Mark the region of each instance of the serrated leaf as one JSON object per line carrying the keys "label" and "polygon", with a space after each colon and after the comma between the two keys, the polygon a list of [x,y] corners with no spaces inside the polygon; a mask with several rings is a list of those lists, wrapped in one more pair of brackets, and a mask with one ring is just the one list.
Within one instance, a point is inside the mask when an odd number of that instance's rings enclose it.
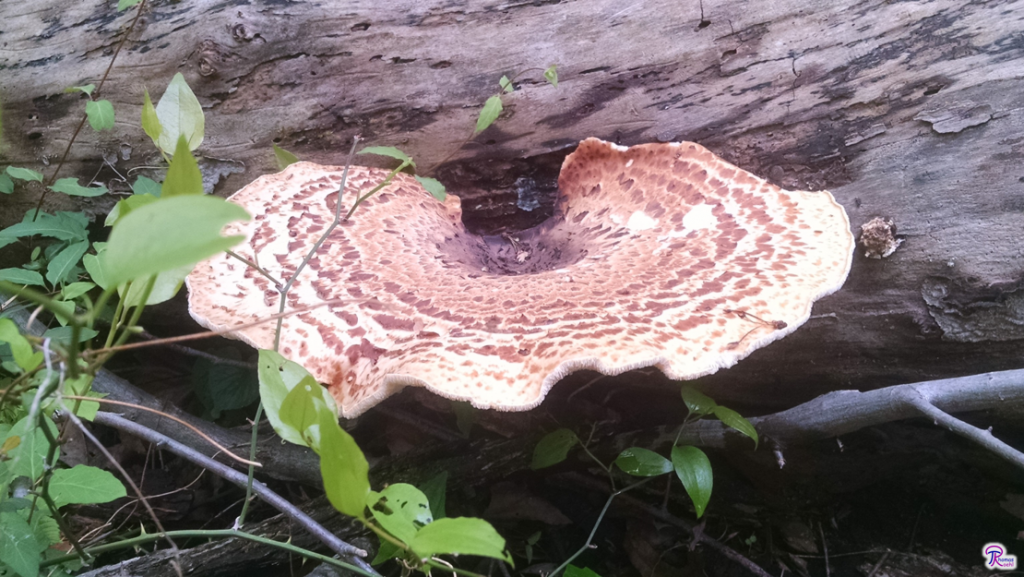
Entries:
{"label": "serrated leaf", "polygon": [[143,108],[141,114],[141,124],[144,131],[159,149],[159,140],[163,130],[161,123],[147,89],[144,89],[144,99]]}
{"label": "serrated leaf", "polygon": [[755,442],[755,450],[759,443],[758,435],[754,427],[750,422],[735,411],[724,406],[716,405],[713,410],[713,414],[726,425],[747,436]]}
{"label": "serrated leaf", "polygon": [[569,450],[580,441],[573,431],[566,428],[562,428],[547,434],[540,440],[534,450],[530,466],[531,469],[536,470],[555,465],[565,460]]}
{"label": "serrated leaf", "polygon": [[99,196],[104,194],[108,191],[106,187],[102,185],[87,187],[81,186],[76,178],[69,177],[59,179],[49,188],[54,191],[70,195],[70,196],[93,197]]}
{"label": "serrated leaf", "polygon": [[133,194],[137,196],[144,195],[150,195],[156,198],[160,198],[161,192],[162,184],[144,176],[139,176],[136,180],[132,187]]}
{"label": "serrated leaf", "polygon": [[29,524],[16,512],[5,512],[0,514],[0,561],[22,577],[37,577],[39,573],[40,552],[44,548],[39,545]]}
{"label": "serrated leaf", "polygon": [[190,150],[194,150],[200,146],[204,138],[205,120],[201,105],[181,73],[176,73],[161,98],[155,109],[162,129],[157,141],[158,147],[166,153],[171,154],[175,151],[180,136],[184,136]]}
{"label": "serrated leaf", "polygon": [[655,452],[641,447],[632,447],[621,452],[615,463],[619,468],[628,474],[640,477],[648,477],[661,475],[672,471],[672,464],[669,460]]}
{"label": "serrated leaf", "polygon": [[[306,441],[299,431],[283,422],[280,416],[281,407],[287,395],[300,383],[317,382],[302,366],[287,359],[275,351],[264,349],[259,350],[258,371],[260,397],[269,421],[281,438],[295,444],[306,445]],[[337,415],[336,403],[330,394],[322,395],[322,401],[330,414]]]}
{"label": "serrated leaf", "polygon": [[139,208],[118,220],[111,232],[103,257],[103,267],[109,283],[117,285],[127,281],[193,264],[230,248],[243,240],[244,235],[222,236],[220,231],[229,223],[249,220],[250,216],[242,207],[213,196],[192,195],[163,199]]}
{"label": "serrated leaf", "polygon": [[86,113],[90,126],[97,131],[107,130],[113,128],[115,123],[115,118],[114,109],[111,102],[107,100],[99,100],[97,101],[88,101],[86,104]]}
{"label": "serrated leaf", "polygon": [[18,167],[8,166],[6,169],[6,173],[9,177],[20,180],[42,182],[44,177],[41,173],[28,169]]}
{"label": "serrated leaf", "polygon": [[4,174],[0,174],[0,193],[9,194],[13,193],[14,187],[13,181],[7,174],[3,173]]}
{"label": "serrated leaf", "polygon": [[557,65],[550,65],[544,72],[544,77],[553,87],[557,88],[558,82]]}
{"label": "serrated leaf", "polygon": [[681,386],[681,396],[691,413],[699,416],[711,414],[717,405],[714,400],[692,387],[687,385]]}
{"label": "serrated leaf", "polygon": [[381,146],[374,146],[361,149],[357,154],[375,154],[394,158],[403,162],[407,162],[411,166],[415,168],[415,164],[409,156],[402,151],[395,147]]}
{"label": "serrated leaf", "polygon": [[419,530],[409,545],[420,558],[424,559],[441,554],[476,555],[503,560],[512,565],[512,558],[505,550],[505,541],[489,523],[481,519],[460,517],[441,519],[433,522]]}
{"label": "serrated leaf", "polygon": [[10,318],[0,318],[0,342],[7,343],[13,355],[16,364],[22,369],[26,371],[32,370],[41,364],[43,360],[43,353],[34,351],[30,343],[20,332],[17,325]]}
{"label": "serrated leaf", "polygon": [[363,519],[366,499],[370,491],[368,476],[368,464],[362,452],[351,436],[338,425],[337,418],[321,411],[320,433],[321,441],[321,471],[326,495],[333,506],[342,513],[349,516]]}
{"label": "serrated leaf", "polygon": [[77,92],[82,92],[90,96],[91,96],[95,88],[95,84],[90,84],[65,88],[64,92],[67,93]]}
{"label": "serrated leaf", "polygon": [[446,200],[446,188],[441,182],[433,178],[416,175],[415,178],[433,197],[442,202]]}
{"label": "serrated leaf", "polygon": [[284,149],[279,147],[275,144],[273,144],[273,150],[279,170],[283,170],[288,166],[299,161],[296,155]]}
{"label": "serrated leaf", "polygon": [[126,496],[124,485],[112,474],[96,467],[79,464],[69,469],[58,469],[53,472],[50,482],[49,489],[51,495],[58,507],[70,504],[88,504],[105,503]]}
{"label": "serrated leaf", "polygon": [[490,126],[500,115],[503,109],[502,102],[500,96],[495,95],[487,99],[478,117],[475,130],[474,135],[478,134]]}
{"label": "serrated leaf", "polygon": [[396,483],[389,486],[380,492],[369,492],[366,504],[376,522],[390,534],[407,544],[412,542],[420,528],[427,525],[433,521],[427,497],[418,489],[411,485],[403,483]]}
{"label": "serrated leaf", "polygon": [[511,81],[507,76],[503,75],[499,80],[499,85],[504,92],[508,93],[513,92],[514,88]]}
{"label": "serrated leaf", "polygon": [[673,467],[676,473],[694,504],[696,516],[701,517],[710,499],[713,486],[713,476],[710,462],[705,453],[697,447],[689,446],[674,446],[671,453]]}
{"label": "serrated leaf", "polygon": [[119,12],[123,11],[140,3],[143,0],[119,0],[117,10]]}
{"label": "serrated leaf", "polygon": [[194,157],[189,149],[185,136],[180,135],[176,147],[161,188],[160,198],[164,199],[177,196],[198,195],[203,195],[202,174]]}
{"label": "serrated leaf", "polygon": [[88,249],[90,244],[88,240],[84,240],[72,244],[63,249],[49,261],[47,268],[46,279],[51,285],[55,287],[68,280],[68,276],[81,260],[83,256]]}
{"label": "serrated leaf", "polygon": [[6,268],[0,270],[0,280],[8,281],[15,284],[31,286],[38,286],[45,287],[43,277],[39,272],[18,268]]}

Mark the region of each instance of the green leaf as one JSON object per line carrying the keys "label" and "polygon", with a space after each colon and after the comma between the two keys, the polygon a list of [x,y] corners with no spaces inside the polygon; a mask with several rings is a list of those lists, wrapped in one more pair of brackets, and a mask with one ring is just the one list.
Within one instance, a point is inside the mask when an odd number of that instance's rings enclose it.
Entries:
{"label": "green leaf", "polygon": [[427,498],[430,504],[430,508],[433,519],[440,519],[446,517],[445,509],[446,503],[446,486],[448,475],[448,471],[443,471],[420,485],[420,489]]}
{"label": "green leaf", "polygon": [[61,326],[66,326],[69,321],[74,314],[76,307],[74,302],[66,301],[60,301],[56,300],[52,302],[52,304],[56,310],[53,311],[54,314]]}
{"label": "green leaf", "polygon": [[452,401],[451,405],[456,418],[456,427],[464,438],[469,438],[472,428],[476,421],[477,417],[477,409],[467,402],[461,401]]}
{"label": "green leaf", "polygon": [[39,571],[40,553],[42,549],[39,545],[29,524],[17,512],[5,512],[0,514],[0,561],[22,577],[38,577]]}
{"label": "green leaf", "polygon": [[34,352],[30,343],[20,332],[17,325],[10,318],[0,318],[0,342],[7,343],[11,350],[16,364],[23,370],[28,371],[33,369],[41,364],[43,360],[43,352]]}
{"label": "green leaf", "polygon": [[91,97],[93,92],[95,89],[95,84],[89,84],[82,86],[77,86],[65,88],[64,91],[66,93],[70,93],[78,91],[82,92]]}
{"label": "green leaf", "polygon": [[[255,371],[224,363],[219,363],[200,357],[194,365],[192,375],[193,388],[200,400],[215,419],[224,411],[239,409],[249,406],[259,399],[259,384]],[[234,348],[227,348],[220,352],[220,356],[238,360],[238,356]]]}
{"label": "green leaf", "polygon": [[690,413],[700,416],[711,414],[718,405],[714,400],[692,387],[687,385],[681,386],[681,395]]}
{"label": "green leaf", "polygon": [[45,286],[42,275],[37,272],[19,268],[6,268],[0,270],[0,280],[8,281],[15,284],[33,286]]}
{"label": "green leaf", "polygon": [[68,177],[59,179],[49,188],[54,191],[70,195],[70,196],[93,197],[99,196],[107,193],[107,188],[102,185],[87,187],[81,186],[76,178]]}
{"label": "green leaf", "polygon": [[43,177],[41,173],[28,169],[8,166],[5,173],[12,178],[25,181],[32,181],[41,182],[43,181]]}
{"label": "green leaf", "polygon": [[[282,405],[286,397],[298,384],[316,380],[302,366],[289,360],[272,350],[262,349],[259,351],[258,370],[260,397],[269,421],[281,438],[295,444],[306,445],[306,441],[300,431],[284,424],[280,416]],[[322,396],[322,401],[327,407],[329,413],[336,416],[338,413],[335,401],[330,394]]]}
{"label": "green leaf", "polygon": [[297,432],[303,439],[303,444],[310,447],[319,452],[321,446],[318,431],[310,431],[312,427],[319,426],[321,418],[313,395],[318,395],[321,388],[314,378],[307,376],[302,379],[285,397],[281,404],[279,416],[283,425]]}
{"label": "green leaf", "polygon": [[615,463],[623,471],[633,476],[648,477],[660,475],[672,471],[672,462],[655,452],[641,447],[632,447],[621,452]]}
{"label": "green leaf", "polygon": [[143,0],[119,0],[117,10],[119,12],[123,11],[140,3]]}
{"label": "green leaf", "polygon": [[169,84],[156,107],[156,113],[162,128],[161,132],[157,140],[159,148],[169,155],[175,151],[180,136],[184,136],[190,150],[194,150],[200,146],[204,138],[205,120],[201,105],[181,73],[176,73]]}
{"label": "green leaf", "polygon": [[126,284],[118,287],[118,293],[124,301],[124,306],[129,307],[139,306],[141,304],[148,306],[162,303],[168,301],[176,295],[183,284],[185,279],[194,266],[190,264],[174,269],[158,273],[145,303],[141,303],[142,298],[145,293],[148,277],[137,279],[128,286],[127,295],[125,291]]}
{"label": "green leaf", "polygon": [[507,76],[503,75],[499,80],[499,84],[501,88],[504,92],[509,93],[514,91],[514,87],[511,81]]}
{"label": "green leaf", "polygon": [[[66,326],[62,327],[57,327],[49,329],[42,335],[45,338],[49,338],[54,342],[59,344],[64,347],[69,346],[73,334],[72,327]],[[99,334],[96,330],[87,328],[81,328],[79,335],[79,343],[84,343]]]}
{"label": "green leaf", "polygon": [[441,182],[433,178],[416,175],[415,178],[433,197],[442,202],[446,199],[446,188]]}
{"label": "green leaf", "polygon": [[568,565],[565,570],[563,577],[600,577],[600,575],[588,568],[580,568],[573,565]]}
{"label": "green leaf", "polygon": [[63,301],[70,301],[86,293],[96,287],[94,283],[82,281],[84,282],[76,282],[65,285],[61,291],[60,296]]}
{"label": "green leaf", "polygon": [[106,243],[96,242],[93,247],[97,254],[86,254],[82,260],[84,267],[93,281],[98,285],[105,290],[109,286],[105,269],[103,267],[101,254],[105,251]]}
{"label": "green leaf", "polygon": [[713,414],[726,425],[747,436],[755,441],[755,449],[757,448],[759,441],[757,432],[750,422],[735,411],[724,406],[716,405],[713,410]]}
{"label": "green leaf", "polygon": [[241,207],[217,197],[209,196],[183,196],[165,199],[140,207],[118,220],[110,234],[103,258],[103,266],[109,283],[115,284],[196,263],[230,248],[243,240],[244,235],[221,236],[221,229],[230,222],[250,219],[249,214]]}
{"label": "green leaf", "polygon": [[55,215],[40,213],[37,219],[33,222],[30,215],[35,212],[30,209],[28,219],[0,231],[0,236],[17,238],[36,235],[45,236],[67,241],[80,241],[89,238],[86,229],[87,222],[74,213],[64,212],[59,212]]}
{"label": "green leaf", "polygon": [[105,226],[113,226],[121,218],[125,216],[133,210],[141,207],[159,199],[159,193],[155,195],[147,194],[137,194],[120,200],[108,214],[104,223]]}
{"label": "green leaf", "polygon": [[565,460],[569,450],[579,442],[578,437],[570,430],[566,428],[561,428],[545,435],[538,443],[534,450],[530,468],[536,470],[555,465]]}
{"label": "green leaf", "polygon": [[140,175],[132,186],[133,194],[137,196],[142,195],[150,195],[159,199],[161,193],[162,184],[151,179]]}
{"label": "green leaf", "polygon": [[[9,460],[4,462],[7,467],[7,472],[11,478],[24,476],[34,480],[39,478],[44,471],[45,458],[50,446],[45,434],[37,425],[38,421],[28,422],[30,417],[26,416],[13,425],[6,436],[18,436],[22,439],[19,445],[8,452]],[[43,419],[55,439],[59,435],[56,425],[48,419]],[[5,482],[0,478],[0,484]],[[59,458],[59,449],[56,454]]]}
{"label": "green leaf", "polygon": [[390,485],[379,493],[370,491],[366,504],[370,510],[375,521],[390,534],[407,544],[411,543],[419,530],[433,521],[427,497],[418,488],[402,482]]}
{"label": "green leaf", "polygon": [[385,539],[381,539],[377,554],[371,562],[371,565],[376,566],[388,560],[396,557],[400,555],[402,551],[400,547]]}
{"label": "green leaf", "polygon": [[151,139],[159,149],[159,140],[163,130],[161,123],[147,89],[144,89],[144,102],[141,117],[141,124],[144,131]]}
{"label": "green leaf", "polygon": [[397,148],[396,147],[376,146],[363,148],[356,154],[373,154],[385,156],[397,159],[415,168],[415,164],[409,156]]}
{"label": "green leaf", "polygon": [[557,88],[558,84],[557,65],[550,65],[544,72],[544,77],[553,87]]}
{"label": "green leaf", "polygon": [[279,147],[275,144],[273,144],[273,150],[279,170],[283,170],[288,166],[299,161],[296,155],[284,149]]}
{"label": "green leaf", "polygon": [[111,102],[107,100],[100,100],[96,101],[90,101],[86,103],[86,113],[90,126],[97,131],[107,130],[114,127],[115,120],[114,109]]}
{"label": "green leaf", "polygon": [[8,175],[4,173],[0,173],[0,193],[9,194],[13,193],[14,185],[13,181]]}
{"label": "green leaf", "polygon": [[709,459],[701,449],[691,446],[674,446],[671,453],[672,463],[676,473],[694,504],[696,516],[701,517],[710,499],[713,483],[713,477],[711,465]]}
{"label": "green leaf", "polygon": [[460,554],[484,556],[503,560],[512,565],[512,558],[505,550],[505,541],[490,524],[482,519],[461,517],[440,519],[422,528],[409,544],[413,550],[422,560],[440,554]]}
{"label": "green leaf", "polygon": [[362,452],[351,436],[338,425],[337,418],[322,412],[320,425],[321,447],[320,455],[321,461],[321,471],[326,495],[334,508],[346,515],[363,519],[366,499],[370,491],[368,476],[368,464]]}
{"label": "green leaf", "polygon": [[68,280],[69,275],[81,260],[83,256],[88,249],[90,244],[88,240],[85,240],[72,244],[63,249],[52,258],[47,266],[46,280],[54,287]]}
{"label": "green leaf", "polygon": [[487,99],[479,115],[474,133],[474,136],[489,127],[499,116],[503,109],[502,102],[500,96],[495,95]]}
{"label": "green leaf", "polygon": [[164,181],[162,185],[160,197],[165,199],[177,196],[194,195],[203,195],[202,175],[197,163],[190,151],[185,136],[180,135]]}
{"label": "green leaf", "polygon": [[[99,393],[92,392],[91,387],[93,376],[83,374],[74,379],[69,379],[65,381],[65,393],[77,396],[88,396],[98,398],[103,398]],[[75,415],[81,418],[89,421],[93,420],[100,407],[99,403],[94,401],[66,400],[65,404],[74,411]]]}
{"label": "green leaf", "polygon": [[88,504],[105,503],[126,496],[126,491],[122,483],[112,474],[99,468],[80,464],[68,469],[58,469],[53,472],[50,482],[49,490],[51,495],[58,507],[70,504]]}

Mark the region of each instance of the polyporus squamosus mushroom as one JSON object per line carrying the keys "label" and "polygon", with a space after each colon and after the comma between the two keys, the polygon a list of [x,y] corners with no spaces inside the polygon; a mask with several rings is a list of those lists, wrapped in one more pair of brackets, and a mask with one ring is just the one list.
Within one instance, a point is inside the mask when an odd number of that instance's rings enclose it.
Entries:
{"label": "polyporus squamosus mushroom", "polygon": [[[731,366],[758,348],[787,335],[808,319],[813,301],[838,289],[848,275],[854,243],[845,211],[828,192],[786,191],[727,163],[696,143],[648,144],[625,148],[591,138],[566,158],[559,179],[560,194],[553,217],[537,227],[507,237],[481,237],[465,231],[457,196],[438,203],[411,177],[402,174],[334,231],[297,280],[288,298],[288,309],[301,309],[339,298],[348,302],[306,310],[284,319],[280,350],[329,386],[345,417],[355,416],[411,384],[484,408],[521,411],[537,406],[551,387],[570,372],[587,369],[610,375],[653,365],[673,379],[692,379]],[[342,169],[300,162],[277,174],[261,177],[230,198],[254,214],[252,222],[234,225],[230,233],[244,232],[250,240],[237,251],[285,280],[332,220]],[[270,316],[278,310],[278,294],[267,279],[237,260],[223,256],[201,263],[189,277],[191,315],[210,329],[224,329]],[[342,200],[346,204],[381,181],[387,171],[352,166]],[[257,347],[272,348],[274,322],[237,331],[237,337]]]}

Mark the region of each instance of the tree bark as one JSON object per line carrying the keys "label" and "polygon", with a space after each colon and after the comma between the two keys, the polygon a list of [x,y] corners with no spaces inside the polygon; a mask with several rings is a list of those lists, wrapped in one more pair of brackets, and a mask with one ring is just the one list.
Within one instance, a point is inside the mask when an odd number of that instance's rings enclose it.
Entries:
{"label": "tree bark", "polygon": [[[576,142],[591,135],[628,145],[652,141],[692,140],[783,187],[831,190],[849,212],[854,230],[876,216],[892,219],[902,244],[891,257],[874,261],[858,253],[845,288],[818,304],[808,325],[729,370],[704,379],[716,399],[786,406],[835,389],[864,388],[1021,367],[1020,339],[1024,338],[1024,168],[1024,107],[1024,44],[1019,33],[1024,4],[1016,0],[904,2],[873,0],[809,4],[800,0],[673,2],[424,2],[412,1],[301,3],[296,2],[149,2],[115,62],[99,96],[113,101],[118,117],[113,132],[82,131],[58,176],[92,177],[124,190],[109,162],[121,173],[159,158],[138,121],[144,87],[156,98],[174,73],[182,71],[206,108],[207,138],[200,150],[211,183],[219,179],[218,193],[229,193],[273,168],[272,141],[308,160],[339,164],[356,133],[372,144],[400,146],[426,168],[457,151],[436,173],[464,203],[467,225],[478,230],[534,225],[550,212],[558,165]],[[115,13],[114,2],[43,0],[28,11],[15,2],[1,5],[5,163],[41,170],[51,178],[85,107],[81,95],[62,93],[65,87],[99,82],[134,13]],[[523,72],[499,122],[464,146],[483,101],[498,90],[497,79]],[[0,224],[10,225],[36,204],[42,188],[32,184],[3,199]],[[538,70],[557,62],[561,81],[557,89],[547,86]],[[50,193],[47,209],[69,208],[78,202]],[[109,210],[111,198],[86,203],[94,216]],[[542,205],[531,212],[517,207],[524,194]]]}

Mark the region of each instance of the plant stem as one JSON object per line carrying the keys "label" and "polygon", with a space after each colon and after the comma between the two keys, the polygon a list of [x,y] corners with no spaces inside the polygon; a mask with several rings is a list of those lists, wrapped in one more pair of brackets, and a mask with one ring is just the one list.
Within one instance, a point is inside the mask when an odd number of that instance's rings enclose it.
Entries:
{"label": "plant stem", "polygon": [[[289,544],[237,530],[180,530],[153,533],[102,545],[85,548],[86,553],[93,555],[133,547],[166,538],[179,538],[183,539],[194,538],[216,539],[231,538],[243,539],[273,547],[351,571],[367,577],[379,577],[378,573],[369,571],[342,561]],[[76,559],[76,555],[69,554],[44,560],[39,564],[41,568],[52,566]]]}
{"label": "plant stem", "polygon": [[657,477],[649,477],[625,487],[612,493],[607,500],[601,512],[596,520],[589,536],[584,545],[569,558],[548,574],[548,577],[556,577],[560,571],[564,570],[570,563],[587,550],[592,542],[597,530],[612,502],[617,496],[641,485]]}
{"label": "plant stem", "polygon": [[[244,524],[253,494],[253,486],[255,466],[250,463],[248,470],[246,486],[246,495],[244,500],[242,509],[237,520],[237,524],[240,528]],[[258,434],[258,426],[259,422],[262,417],[263,407],[262,401],[260,401],[253,421],[249,451],[249,461],[254,462],[256,458]]]}

